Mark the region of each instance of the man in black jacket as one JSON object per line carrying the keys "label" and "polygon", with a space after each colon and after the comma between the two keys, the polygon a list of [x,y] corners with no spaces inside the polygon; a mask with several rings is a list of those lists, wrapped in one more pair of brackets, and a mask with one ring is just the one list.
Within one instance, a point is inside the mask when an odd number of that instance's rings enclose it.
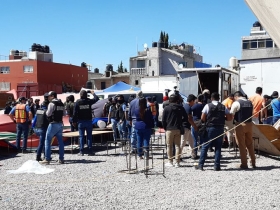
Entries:
{"label": "man in black jacket", "polygon": [[180,100],[179,96],[174,94],[169,97],[169,100],[170,104],[164,108],[162,119],[163,127],[166,131],[167,154],[168,156],[169,162],[165,164],[167,165],[165,166],[173,166],[173,144],[175,144],[176,152],[175,156],[176,164],[175,162],[175,167],[180,167],[180,146],[181,136],[182,122],[183,124],[182,118],[183,118],[187,119],[188,117],[183,107],[184,106],[179,105],[180,101]]}
{"label": "man in black jacket", "polygon": [[87,93],[84,89],[80,93],[80,99],[76,101],[74,108],[73,115],[73,124],[74,126],[78,125],[79,136],[80,146],[80,151],[79,156],[83,156],[84,154],[84,143],[83,143],[85,131],[87,132],[88,148],[88,154],[89,156],[94,155],[92,148],[92,131],[93,127],[92,122],[92,108],[91,108],[95,101],[91,99],[88,98]]}

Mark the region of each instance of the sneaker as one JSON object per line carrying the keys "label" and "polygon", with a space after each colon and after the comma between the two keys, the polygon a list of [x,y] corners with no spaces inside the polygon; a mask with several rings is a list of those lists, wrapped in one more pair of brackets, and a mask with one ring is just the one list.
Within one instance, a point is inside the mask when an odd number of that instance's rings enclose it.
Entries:
{"label": "sneaker", "polygon": [[255,169],[256,167],[257,169],[256,165],[251,163],[250,166]]}
{"label": "sneaker", "polygon": [[60,158],[58,162],[60,164],[64,164],[65,163],[64,160],[60,160]]}
{"label": "sneaker", "polygon": [[78,152],[78,156],[84,156],[84,154],[80,152],[79,154]]}
{"label": "sneaker", "polygon": [[95,153],[94,152],[90,152],[89,151],[88,156],[95,156]]}
{"label": "sneaker", "polygon": [[43,161],[43,159],[41,157],[37,156],[36,159],[36,161],[41,162],[39,161]]}
{"label": "sneaker", "polygon": [[27,154],[29,152],[25,149],[23,149],[22,152],[23,154]]}
{"label": "sneaker", "polygon": [[165,163],[165,166],[168,167],[173,167],[174,166],[173,163],[167,162],[169,163]]}
{"label": "sneaker", "polygon": [[247,165],[245,166],[241,164],[239,164],[238,163],[237,168],[242,169],[248,169],[248,166]]}
{"label": "sneaker", "polygon": [[220,171],[222,169],[219,167],[214,167],[214,171]]}
{"label": "sneaker", "polygon": [[50,161],[47,161],[45,158],[43,161],[39,161],[40,164],[49,165],[50,163]]}
{"label": "sneaker", "polygon": [[195,165],[195,169],[198,170],[204,171],[203,166],[199,165]]}
{"label": "sneaker", "polygon": [[180,163],[176,162],[174,166],[176,168],[177,168],[181,167]]}

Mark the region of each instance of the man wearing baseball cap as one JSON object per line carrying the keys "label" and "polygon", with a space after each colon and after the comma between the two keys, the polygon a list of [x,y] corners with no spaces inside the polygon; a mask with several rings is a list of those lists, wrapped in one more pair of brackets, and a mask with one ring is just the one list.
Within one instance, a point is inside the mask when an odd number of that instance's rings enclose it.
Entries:
{"label": "man wearing baseball cap", "polygon": [[51,157],[51,142],[54,136],[55,138],[56,136],[59,144],[59,163],[62,164],[64,163],[64,145],[62,137],[63,127],[63,125],[64,105],[60,99],[57,99],[57,93],[53,91],[51,91],[47,94],[49,102],[49,104],[46,112],[47,118],[48,116],[49,123],[46,134],[45,145],[45,159],[39,163],[48,165],[50,163]]}
{"label": "man wearing baseball cap", "polygon": [[[20,97],[19,100],[19,104],[18,104],[14,107],[13,108],[9,114],[10,117],[12,121],[14,121],[16,124],[17,131],[16,142],[16,146],[19,152],[22,148],[22,152],[25,153],[27,152],[26,147],[27,149],[27,142],[29,127],[29,122],[33,121],[32,120],[32,114],[30,110],[30,108],[26,103],[27,99],[24,97]],[[21,149],[20,145],[20,141],[22,133],[23,133],[23,144]]]}

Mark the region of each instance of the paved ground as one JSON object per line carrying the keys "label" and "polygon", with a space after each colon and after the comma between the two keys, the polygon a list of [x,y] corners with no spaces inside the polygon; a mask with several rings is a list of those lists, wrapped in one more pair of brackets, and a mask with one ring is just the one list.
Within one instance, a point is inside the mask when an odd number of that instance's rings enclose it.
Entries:
{"label": "paved ground", "polygon": [[[96,156],[91,157],[87,156],[80,157],[75,154],[65,154],[65,165],[60,165],[56,162],[58,158],[58,154],[53,154],[53,160],[48,167],[56,170],[51,173],[43,175],[29,174],[8,174],[6,170],[15,170],[28,160],[35,160],[35,154],[11,154],[0,159],[0,209],[126,209],[279,209],[280,204],[279,179],[280,166],[278,157],[261,156],[257,160],[258,169],[239,170],[234,167],[239,163],[239,159],[234,157],[234,153],[231,154],[224,148],[222,162],[222,171],[217,172],[213,170],[213,153],[209,153],[204,172],[195,170],[193,166],[194,161],[187,157],[189,150],[185,157],[181,168],[166,168],[165,177],[159,174],[162,169],[162,160],[159,154],[154,157],[154,168],[149,172],[156,174],[147,177],[141,172],[144,160],[138,160],[139,172],[135,174],[119,173],[126,168],[126,158],[120,149],[121,155],[113,155],[107,156],[105,150],[98,152]],[[114,154],[114,150],[109,150],[110,154]],[[133,166],[136,164],[133,159]]]}

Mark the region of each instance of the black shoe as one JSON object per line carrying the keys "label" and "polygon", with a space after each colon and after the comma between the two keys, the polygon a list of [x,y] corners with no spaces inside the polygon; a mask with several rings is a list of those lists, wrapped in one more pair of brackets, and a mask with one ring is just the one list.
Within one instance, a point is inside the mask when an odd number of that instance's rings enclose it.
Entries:
{"label": "black shoe", "polygon": [[84,156],[84,154],[80,152],[79,154],[78,152],[78,156]]}
{"label": "black shoe", "polygon": [[43,161],[43,159],[39,156],[36,157],[36,161],[40,162],[38,161]]}
{"label": "black shoe", "polygon": [[198,170],[204,171],[203,166],[199,165],[197,165],[196,164],[195,169]]}
{"label": "black shoe", "polygon": [[25,149],[23,149],[22,152],[24,154],[28,153],[29,152]]}
{"label": "black shoe", "polygon": [[90,152],[89,151],[88,156],[95,156],[95,153],[94,152]]}
{"label": "black shoe", "polygon": [[60,164],[64,164],[65,163],[64,160],[60,160],[60,158],[58,162]]}
{"label": "black shoe", "polygon": [[214,167],[214,171],[220,171],[222,169],[219,167]]}
{"label": "black shoe", "polygon": [[214,152],[214,149],[210,147],[208,150],[210,152]]}

